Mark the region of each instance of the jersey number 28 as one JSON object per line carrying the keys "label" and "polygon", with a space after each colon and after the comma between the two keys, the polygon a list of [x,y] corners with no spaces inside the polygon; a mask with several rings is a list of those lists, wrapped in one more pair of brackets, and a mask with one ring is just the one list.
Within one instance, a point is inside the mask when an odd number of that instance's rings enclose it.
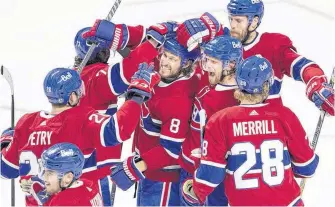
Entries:
{"label": "jersey number 28", "polygon": [[[270,186],[278,185],[281,184],[284,178],[284,165],[283,160],[284,148],[283,143],[279,140],[266,140],[260,145],[260,149],[256,149],[254,145],[250,142],[246,142],[234,144],[231,150],[232,155],[246,154],[246,160],[234,173],[234,179],[237,190],[238,189],[256,188],[259,187],[259,182],[258,178],[243,178],[243,176],[247,174],[258,173],[262,173],[263,181]],[[257,169],[251,170],[252,167],[257,164],[257,154],[260,153],[261,163],[261,169]],[[276,156],[270,156],[271,151]]]}

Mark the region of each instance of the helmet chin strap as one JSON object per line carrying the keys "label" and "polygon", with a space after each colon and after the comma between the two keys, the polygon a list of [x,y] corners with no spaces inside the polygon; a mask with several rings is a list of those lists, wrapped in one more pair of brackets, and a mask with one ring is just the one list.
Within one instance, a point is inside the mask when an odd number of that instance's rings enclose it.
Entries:
{"label": "helmet chin strap", "polygon": [[247,34],[241,41],[242,44],[245,45],[245,43],[249,38],[251,33],[255,31],[258,27],[258,24],[257,26],[254,30],[250,31],[249,32],[250,25],[251,27],[251,22],[250,20],[247,28]]}
{"label": "helmet chin strap", "polygon": [[72,179],[71,183],[67,186],[66,187],[62,187],[61,183],[62,179],[63,178],[59,178],[59,186],[61,190],[62,191],[63,191],[68,188],[71,187],[76,180],[77,179]]}

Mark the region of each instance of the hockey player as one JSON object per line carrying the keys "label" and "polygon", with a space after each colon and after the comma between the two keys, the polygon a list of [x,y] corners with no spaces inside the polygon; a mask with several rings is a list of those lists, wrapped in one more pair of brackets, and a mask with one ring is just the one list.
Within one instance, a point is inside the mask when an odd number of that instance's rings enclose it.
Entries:
{"label": "hockey player", "polygon": [[[200,115],[199,111],[204,109],[207,119],[211,117],[216,112],[222,109],[233,106],[238,104],[237,100],[233,97],[234,92],[237,87],[235,79],[235,72],[236,68],[242,60],[242,45],[240,41],[227,35],[221,36],[215,38],[203,46],[202,68],[208,72],[209,85],[205,86],[197,95],[194,102],[192,115],[191,128],[182,146],[182,150],[179,159],[179,163],[182,167],[180,179],[181,185],[188,178],[193,176],[194,170],[198,167],[201,154],[200,145],[201,147],[201,137]],[[227,198],[224,195],[224,187],[222,182],[209,197],[206,204],[209,206],[228,206]]]}
{"label": "hockey player", "polygon": [[[244,44],[244,58],[249,57],[253,55],[260,54],[272,63],[274,70],[274,83],[270,90],[270,94],[268,98],[268,102],[281,103],[280,93],[283,76],[286,75],[297,81],[303,81],[306,85],[306,96],[319,108],[334,116],[334,91],[327,82],[327,79],[322,69],[317,64],[303,56],[298,54],[290,39],[285,35],[278,33],[258,33],[257,29],[262,20],[264,12],[264,6],[262,0],[230,0],[227,7],[230,21],[231,35],[239,39]],[[177,28],[177,39],[182,45],[187,46],[190,50],[200,43],[206,42],[218,35],[221,35],[222,27],[218,21],[212,16],[208,14],[205,17],[192,19],[186,21]]]}
{"label": "hockey player", "polygon": [[303,206],[300,194],[300,187],[293,177],[310,177],[314,175],[319,159],[310,147],[307,136],[299,120],[291,110],[281,105],[275,105],[263,102],[269,96],[269,92],[273,79],[273,71],[270,62],[259,56],[250,56],[238,68],[236,72],[236,80],[239,88],[234,95],[241,105],[223,109],[212,116],[207,124],[200,165],[194,174],[194,179],[186,180],[183,187],[184,200],[192,204],[203,203],[212,190],[224,180],[228,199],[231,206]]}
{"label": "hockey player", "polygon": [[199,54],[195,51],[189,52],[174,39],[168,39],[164,44],[158,67],[162,80],[154,90],[155,93],[150,101],[142,105],[142,111],[140,123],[135,132],[134,137],[134,147],[137,155],[128,158],[121,164],[117,164],[113,170],[111,175],[112,179],[121,189],[126,190],[138,180],[139,184],[137,195],[137,206],[179,206],[179,179],[180,167],[177,162],[181,147],[189,128],[189,123],[195,90],[197,89],[198,78],[194,76],[193,67],[194,60],[198,58]]}
{"label": "hockey player", "polygon": [[103,206],[102,198],[99,192],[99,189],[96,183],[89,180],[80,178],[83,170],[85,159],[83,154],[77,146],[71,143],[62,142],[64,143],[59,143],[52,146],[43,152],[41,156],[41,163],[42,169],[39,176],[43,179],[45,187],[35,194],[35,195],[40,202],[39,205],[48,206]]}
{"label": "hockey player", "polygon": [[[134,75],[129,87],[127,94],[127,100],[117,113],[112,116],[98,113],[93,108],[84,106],[77,106],[81,98],[84,94],[83,85],[78,73],[74,70],[62,68],[57,68],[49,72],[44,81],[44,92],[52,106],[52,109],[50,113],[42,111],[24,115],[18,122],[16,126],[12,142],[5,148],[1,152],[1,176],[12,179],[20,176],[22,183],[30,179],[30,176],[36,175],[38,170],[38,162],[43,151],[54,144],[65,141],[77,144],[83,152],[85,156],[84,177],[94,181],[102,177],[102,172],[96,173],[97,164],[101,159],[102,153],[97,153],[96,149],[105,146],[113,146],[119,140],[129,138],[134,130],[139,120],[140,112],[140,104],[150,98],[153,86],[158,83],[160,79],[158,74],[153,71],[153,66],[148,67],[148,64],[141,64],[138,71]],[[36,205],[32,197],[28,194],[27,199],[27,205]],[[106,169],[105,176],[110,173],[109,167]]]}
{"label": "hockey player", "polygon": [[[80,100],[80,105],[92,107],[97,110],[103,111],[107,110],[106,113],[112,115],[116,112],[118,96],[126,91],[133,75],[136,71],[139,64],[143,62],[150,63],[159,55],[158,49],[165,40],[165,36],[157,34],[151,35],[159,28],[155,26],[149,27],[148,31],[142,26],[127,26],[124,24],[117,24],[104,20],[96,20],[95,24],[90,28],[81,29],[76,35],[74,42],[77,55],[75,59],[75,67],[79,66],[89,49],[89,44],[94,41],[98,43],[86,66],[80,75],[84,82],[86,95]],[[108,168],[116,162],[120,160],[121,156],[121,151],[122,145],[99,149],[100,154],[105,158],[96,164],[100,171],[105,171],[101,168]],[[107,62],[110,56],[110,50],[122,49],[126,46],[133,49],[128,56],[121,61],[108,66]],[[110,197],[108,177],[104,177],[99,180],[105,206],[110,206]],[[173,28],[173,23],[167,23],[164,32],[167,33]],[[147,41],[143,43],[140,42],[146,37]],[[157,38],[149,38],[153,36]]]}

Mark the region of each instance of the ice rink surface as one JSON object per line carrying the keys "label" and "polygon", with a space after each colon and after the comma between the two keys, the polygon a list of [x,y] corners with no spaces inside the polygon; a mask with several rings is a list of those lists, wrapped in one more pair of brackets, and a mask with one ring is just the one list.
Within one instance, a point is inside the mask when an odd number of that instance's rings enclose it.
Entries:
{"label": "ice rink surface", "polygon": [[[0,62],[10,70],[14,81],[16,102],[16,122],[25,113],[40,110],[49,110],[50,106],[44,96],[42,84],[45,74],[53,68],[72,65],[74,58],[73,38],[80,28],[93,25],[96,18],[104,18],[113,4],[114,0],[97,0],[93,1],[83,0],[44,0],[13,0],[7,1],[1,0],[0,13],[1,33]],[[321,66],[327,75],[330,75],[334,63],[335,33],[333,10],[335,3],[327,0],[265,0],[265,14],[259,31],[278,32],[288,35],[294,43],[299,53],[313,60]],[[125,23],[130,25],[141,24],[148,26],[152,24],[168,20],[176,20],[181,21],[188,18],[199,17],[202,13],[207,11],[212,13],[220,19],[223,24],[228,25],[226,10],[227,0],[123,0],[112,22]],[[320,157],[320,164],[315,176],[307,182],[303,198],[307,206],[335,206],[335,202],[333,198],[335,182],[335,167],[334,163],[335,153],[335,118],[326,117],[317,148],[317,152]],[[284,78],[283,88],[281,92],[284,104],[292,109],[300,119],[311,140],[318,120],[319,112],[305,96],[305,87],[303,83],[296,82],[288,78]],[[0,131],[10,126],[10,90],[6,81],[0,77]],[[136,202],[133,198],[134,188],[126,192],[116,191],[115,206],[135,206]],[[1,206],[10,206],[10,181],[0,179],[0,200]],[[24,205],[24,199],[16,179],[16,203],[19,207]],[[123,153],[123,157],[130,155],[130,141],[128,141]],[[119,60],[115,58],[109,62]]]}

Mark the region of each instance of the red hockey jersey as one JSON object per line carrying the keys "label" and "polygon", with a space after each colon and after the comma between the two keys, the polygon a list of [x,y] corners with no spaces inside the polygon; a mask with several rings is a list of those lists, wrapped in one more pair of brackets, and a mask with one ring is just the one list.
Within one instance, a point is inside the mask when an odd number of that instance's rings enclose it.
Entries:
{"label": "red hockey jersey", "polygon": [[150,179],[158,181],[177,181],[179,176],[179,171],[180,167],[177,162],[181,147],[182,142],[184,141],[189,129],[189,120],[191,116],[193,101],[199,78],[192,74],[190,77],[182,77],[170,83],[160,82],[157,87],[154,88],[154,95],[150,100],[142,105],[142,111],[140,123],[135,132],[134,137],[134,149],[142,158],[146,163],[148,168],[145,172],[145,176]]}
{"label": "red hockey jersey", "polygon": [[107,110],[107,114],[111,115],[115,113],[117,109],[117,97],[125,92],[130,84],[131,78],[138,69],[138,65],[144,62],[148,63],[152,62],[154,58],[158,55],[157,49],[152,46],[149,42],[145,42],[139,46],[134,50],[130,52],[129,56],[125,58],[119,63],[114,64],[109,66],[108,64],[98,63],[86,66],[83,70],[81,74],[81,78],[84,82],[86,95],[82,97],[80,101],[80,105],[84,106],[88,106],[92,107],[97,110]]}
{"label": "red hockey jersey", "polygon": [[100,206],[104,206],[102,200],[102,198],[100,194],[99,189],[96,183],[85,179],[79,179],[77,182],[70,187],[58,193],[51,196],[50,197],[48,201],[43,205],[46,206],[95,206],[93,207]]}
{"label": "red hockey jersey", "polygon": [[191,155],[193,150],[201,148],[200,139],[200,121],[199,110],[204,109],[206,113],[207,120],[215,113],[220,110],[229,107],[233,106],[238,105],[237,101],[234,97],[234,92],[237,87],[236,85],[225,85],[217,84],[215,87],[205,86],[197,95],[194,102],[192,116],[191,125],[191,129],[187,135],[187,137],[183,143],[181,155],[179,157],[179,164],[186,170],[190,173],[193,173],[196,168],[198,167],[197,163],[200,160]]}
{"label": "red hockey jersey", "polygon": [[291,40],[286,36],[282,34],[276,33],[258,33],[258,35],[254,41],[248,45],[244,45],[244,49],[243,56],[245,58],[255,55],[259,54],[265,58],[269,60],[272,65],[274,72],[274,83],[270,89],[270,94],[267,101],[277,103],[282,103],[280,92],[283,79],[284,75],[291,77],[295,80],[300,81],[305,81],[303,77],[303,73],[305,69],[309,66],[314,66],[320,68],[314,62],[310,60],[305,57],[298,54]]}
{"label": "red hockey jersey", "polygon": [[296,115],[289,109],[283,106],[274,106],[271,104],[258,104],[254,105],[241,105],[224,109],[218,112],[211,117],[206,127],[204,146],[200,166],[195,172],[194,177],[194,190],[196,194],[201,201],[205,200],[206,196],[210,194],[215,187],[224,180],[228,200],[230,205],[235,206],[285,206],[292,205],[300,201],[300,189],[294,178],[295,176],[309,177],[313,175],[318,164],[318,157],[309,146],[307,136]]}
{"label": "red hockey jersey", "polygon": [[[80,106],[74,107],[64,111],[56,116],[52,116],[43,111],[27,114],[22,117],[17,124],[12,142],[8,147],[2,150],[1,155],[1,176],[11,179],[19,176],[38,175],[40,157],[43,151],[47,149],[52,145],[62,142],[70,142],[76,144],[83,152],[85,159],[85,163],[83,171],[83,178],[94,180],[104,177],[110,173],[109,167],[103,167],[120,161],[121,148],[118,146],[109,148],[110,152],[107,154],[102,150],[104,146],[112,146],[119,142],[118,140],[129,138],[136,127],[138,123],[140,114],[140,105],[134,101],[129,100],[125,102],[118,112],[112,116],[97,113],[93,108]],[[97,171],[98,166],[102,169]],[[128,118],[133,116],[133,120]],[[30,201],[27,201],[28,206]]]}

